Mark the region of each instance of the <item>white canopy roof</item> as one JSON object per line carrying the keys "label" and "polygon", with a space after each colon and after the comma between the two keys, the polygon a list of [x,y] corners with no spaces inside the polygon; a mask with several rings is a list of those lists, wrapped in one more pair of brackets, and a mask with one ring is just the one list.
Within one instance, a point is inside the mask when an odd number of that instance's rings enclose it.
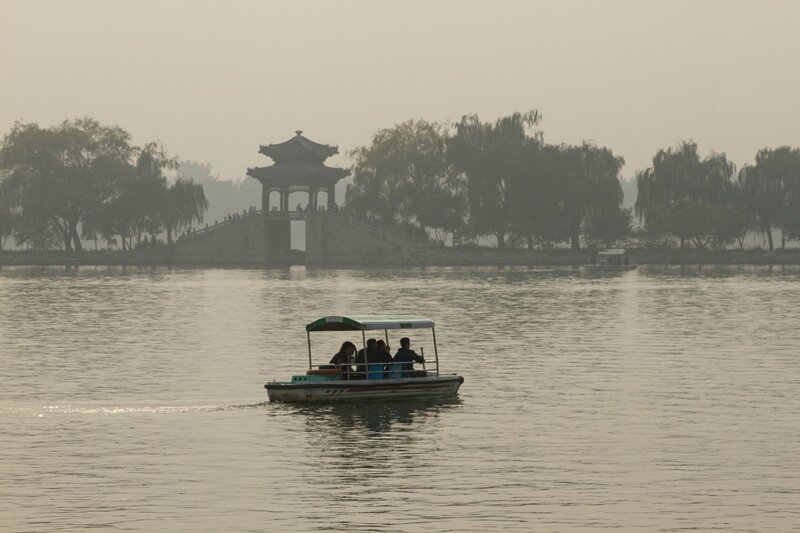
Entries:
{"label": "white canopy roof", "polygon": [[365,316],[325,316],[305,326],[307,331],[342,331],[365,330],[434,328],[434,321],[425,317],[406,315],[381,315]]}

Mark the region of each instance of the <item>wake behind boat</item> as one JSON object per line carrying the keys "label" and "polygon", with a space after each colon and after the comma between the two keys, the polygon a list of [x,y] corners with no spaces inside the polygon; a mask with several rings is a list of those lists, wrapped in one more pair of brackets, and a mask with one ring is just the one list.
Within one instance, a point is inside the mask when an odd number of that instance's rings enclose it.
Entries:
{"label": "wake behind boat", "polygon": [[[412,316],[326,316],[306,325],[308,341],[308,369],[305,374],[293,375],[290,381],[272,381],[265,385],[269,400],[273,402],[330,402],[399,399],[443,398],[456,395],[464,378],[456,374],[441,374],[434,322],[428,318]],[[430,330],[433,339],[435,369],[423,368],[426,363],[422,361],[423,369],[413,369],[413,360],[399,361],[399,352],[394,360],[368,347],[366,331],[383,330],[386,344],[389,345],[389,330]],[[357,353],[346,354],[345,359],[335,364],[318,364],[314,369],[311,338],[311,332],[339,332],[343,331],[360,332],[362,349]]]}

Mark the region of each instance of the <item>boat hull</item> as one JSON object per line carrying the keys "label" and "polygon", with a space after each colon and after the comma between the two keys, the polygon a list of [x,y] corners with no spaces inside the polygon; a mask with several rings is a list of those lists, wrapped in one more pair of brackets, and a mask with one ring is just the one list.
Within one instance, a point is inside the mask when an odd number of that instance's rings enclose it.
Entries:
{"label": "boat hull", "polygon": [[631,271],[636,269],[638,265],[593,265],[589,264],[587,265],[583,265],[584,269],[595,271]]}
{"label": "boat hull", "polygon": [[336,380],[293,383],[287,382],[272,382],[265,385],[269,401],[274,402],[305,403],[405,399],[442,398],[456,395],[460,386],[463,382],[463,377],[454,374],[449,375],[414,378],[362,380]]}

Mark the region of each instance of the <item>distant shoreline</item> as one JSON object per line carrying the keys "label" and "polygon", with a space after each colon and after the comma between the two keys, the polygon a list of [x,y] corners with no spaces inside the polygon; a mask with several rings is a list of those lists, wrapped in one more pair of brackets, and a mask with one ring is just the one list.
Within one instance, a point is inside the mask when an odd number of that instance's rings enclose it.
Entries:
{"label": "distant shoreline", "polygon": [[[389,257],[372,260],[355,261],[347,263],[321,265],[320,268],[338,268],[384,266],[402,267],[425,266],[559,266],[574,267],[589,263],[592,255],[590,251],[552,250],[512,250],[502,251],[490,248],[453,249],[449,248],[429,248],[417,250],[405,257]],[[260,263],[185,261],[173,260],[170,249],[139,251],[86,251],[78,253],[67,253],[63,251],[0,251],[0,266],[133,266],[218,267],[262,267],[266,268],[283,267],[293,264],[302,264],[302,252],[294,252],[295,262]],[[800,248],[771,252],[760,250],[641,250],[631,249],[630,254],[631,262],[640,265],[800,265]]]}

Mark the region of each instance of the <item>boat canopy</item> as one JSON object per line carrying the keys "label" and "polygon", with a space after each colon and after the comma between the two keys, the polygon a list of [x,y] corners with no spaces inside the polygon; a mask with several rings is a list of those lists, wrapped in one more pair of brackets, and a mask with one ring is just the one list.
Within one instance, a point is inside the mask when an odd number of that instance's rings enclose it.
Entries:
{"label": "boat canopy", "polygon": [[609,249],[601,251],[598,252],[598,256],[615,256],[613,257],[621,256],[625,255],[628,252],[624,249]]}
{"label": "boat canopy", "polygon": [[376,315],[372,316],[326,316],[306,325],[307,332],[318,331],[350,331],[392,329],[407,329],[434,328],[434,321],[426,317],[399,315]]}

